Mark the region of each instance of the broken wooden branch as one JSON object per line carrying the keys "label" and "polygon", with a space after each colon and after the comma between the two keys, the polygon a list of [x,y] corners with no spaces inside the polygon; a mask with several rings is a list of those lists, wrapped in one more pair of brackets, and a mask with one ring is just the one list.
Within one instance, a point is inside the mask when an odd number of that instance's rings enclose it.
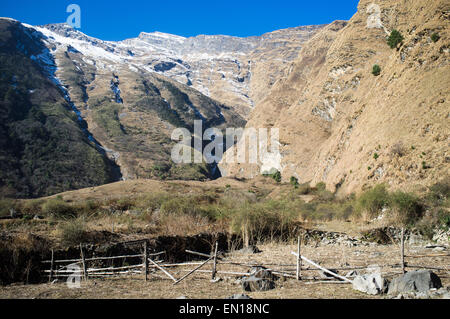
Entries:
{"label": "broken wooden branch", "polygon": [[213,256],[206,254],[193,251],[189,250],[185,250],[185,252],[196,255],[209,258],[213,257]]}
{"label": "broken wooden branch", "polygon": [[176,283],[177,281],[174,277],[163,268],[154,261],[152,259],[148,258],[148,262],[149,260],[154,266],[160,270],[165,274],[172,280]]}
{"label": "broken wooden branch", "polygon": [[[314,262],[303,256],[300,256],[301,259],[314,266],[325,272],[330,274],[334,277],[341,279],[350,283],[352,283],[352,281],[345,277],[339,275],[321,266]],[[293,252],[291,252],[293,255],[298,256],[297,253]]]}
{"label": "broken wooden branch", "polygon": [[209,258],[200,265],[194,269],[192,270],[187,274],[175,282],[174,285],[178,284],[180,282],[199,269],[207,263],[213,258],[214,258],[213,256]]}

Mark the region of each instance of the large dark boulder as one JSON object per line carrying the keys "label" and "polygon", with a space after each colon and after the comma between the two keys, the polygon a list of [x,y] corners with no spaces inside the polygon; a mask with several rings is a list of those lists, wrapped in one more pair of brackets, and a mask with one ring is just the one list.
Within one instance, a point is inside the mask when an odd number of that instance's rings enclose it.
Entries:
{"label": "large dark boulder", "polygon": [[275,282],[274,284],[275,276],[271,272],[271,271],[263,267],[253,267],[250,271],[250,277],[242,279],[242,288],[246,291],[265,291],[270,290],[275,288]]}
{"label": "large dark boulder", "polygon": [[412,271],[400,276],[393,279],[389,286],[388,294],[395,294],[409,292],[427,292],[431,289],[434,288],[438,289],[442,287],[442,284],[440,278],[436,274],[429,270],[419,270],[415,271]]}
{"label": "large dark boulder", "polygon": [[267,279],[257,278],[252,276],[242,280],[242,288],[246,291],[252,292],[253,291],[265,291],[270,290],[275,288],[275,284],[274,281]]}

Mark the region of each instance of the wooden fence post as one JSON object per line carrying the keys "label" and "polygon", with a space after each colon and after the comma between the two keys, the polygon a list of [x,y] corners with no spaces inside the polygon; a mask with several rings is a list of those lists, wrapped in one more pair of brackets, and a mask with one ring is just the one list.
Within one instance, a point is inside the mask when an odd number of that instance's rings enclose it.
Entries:
{"label": "wooden fence post", "polygon": [[300,280],[301,261],[301,240],[300,236],[298,236],[297,249],[297,261],[296,278],[298,280]]}
{"label": "wooden fence post", "polygon": [[218,241],[216,241],[215,246],[214,258],[213,263],[212,275],[212,279],[215,279],[216,273],[217,261],[218,245]]}
{"label": "wooden fence post", "polygon": [[144,253],[143,251],[144,265],[145,281],[149,280],[148,279],[148,267],[147,250],[147,241],[144,241]]}
{"label": "wooden fence post", "polygon": [[51,262],[50,269],[49,278],[49,282],[51,282],[53,277],[53,273],[54,261],[54,251],[52,248],[51,253]]}
{"label": "wooden fence post", "polygon": [[405,273],[405,269],[404,252],[404,227],[402,227],[401,232],[401,264],[402,272],[403,274]]}
{"label": "wooden fence post", "polygon": [[84,278],[85,281],[87,281],[88,276],[86,262],[85,256],[83,250],[81,242],[80,245],[80,251],[82,262]]}

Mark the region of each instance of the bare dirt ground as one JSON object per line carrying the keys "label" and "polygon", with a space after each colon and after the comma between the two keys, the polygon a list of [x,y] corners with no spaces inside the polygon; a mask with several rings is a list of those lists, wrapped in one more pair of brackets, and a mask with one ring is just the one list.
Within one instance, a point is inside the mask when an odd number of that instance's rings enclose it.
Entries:
{"label": "bare dirt ground", "polygon": [[[90,279],[86,282],[81,282],[81,288],[75,289],[69,289],[65,282],[28,285],[17,284],[4,287],[0,287],[0,299],[18,298],[55,299],[63,298],[78,299],[171,299],[183,296],[189,299],[222,299],[238,293],[247,293],[251,298],[264,299],[342,299],[385,298],[389,296],[371,296],[353,290],[351,284],[339,283],[317,283],[320,277],[319,273],[315,270],[307,270],[307,265],[303,264],[302,276],[305,280],[299,281],[292,279],[280,279],[276,281],[276,289],[264,292],[244,292],[240,284],[236,282],[236,278],[223,274],[218,275],[222,280],[215,283],[210,282],[210,274],[202,273],[196,273],[176,285],[159,271],[149,275],[149,279],[146,283],[141,274],[132,276],[103,279]],[[400,273],[400,268],[385,267],[400,262],[399,246],[393,245],[356,246],[352,247],[337,245],[308,245],[302,247],[302,255],[328,268],[366,267],[370,265],[379,265],[386,278],[391,279]],[[227,255],[224,260],[247,264],[260,263],[277,270],[286,271],[294,270],[295,258],[290,252],[296,250],[296,245],[280,244],[273,243],[259,246],[262,252],[255,254],[246,254],[238,252],[233,252]],[[448,271],[435,271],[441,279],[444,287],[450,286],[450,256],[439,256],[424,258],[412,258],[406,259],[410,264],[445,268]],[[424,255],[437,254],[430,249],[406,246],[406,255]],[[233,271],[246,272],[248,268],[219,264],[218,271]],[[178,279],[186,273],[180,268],[168,270]],[[339,270],[339,274],[345,275],[349,270]],[[191,269],[196,266],[186,266],[182,269]],[[211,269],[211,265],[207,265],[202,269]],[[316,282],[308,278],[317,277]]]}

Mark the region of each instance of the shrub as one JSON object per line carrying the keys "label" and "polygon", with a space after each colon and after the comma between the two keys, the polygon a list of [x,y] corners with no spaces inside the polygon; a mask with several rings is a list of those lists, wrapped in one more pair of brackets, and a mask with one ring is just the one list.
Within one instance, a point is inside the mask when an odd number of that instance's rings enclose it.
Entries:
{"label": "shrub", "polygon": [[381,67],[377,64],[375,64],[372,69],[372,74],[375,76],[379,76],[381,73]]}
{"label": "shrub", "polygon": [[318,192],[326,190],[326,184],[324,182],[321,182],[317,183],[315,187],[317,191],[320,191]]}
{"label": "shrub", "polygon": [[86,225],[84,221],[80,219],[76,219],[62,224],[61,229],[61,242],[65,245],[71,246],[76,245],[89,241],[88,236]]}
{"label": "shrub", "polygon": [[278,183],[282,182],[281,181],[281,174],[277,169],[275,172],[271,173],[263,173],[263,176],[267,177],[271,177],[272,178]]}
{"label": "shrub", "polygon": [[69,204],[59,199],[50,199],[43,204],[41,209],[42,213],[49,215],[51,215],[57,217],[71,217],[75,216],[75,209]]}
{"label": "shrub", "polygon": [[358,212],[364,211],[368,213],[370,217],[376,217],[381,210],[389,203],[389,195],[384,184],[379,184],[373,188],[364,192],[358,198],[356,202],[356,208]]}
{"label": "shrub", "polygon": [[390,47],[392,49],[397,47],[404,39],[400,32],[398,30],[394,29],[388,38],[387,42]]}
{"label": "shrub", "polygon": [[450,228],[450,213],[443,210],[440,210],[438,214],[440,225],[440,227],[444,229],[445,230],[449,230]]}
{"label": "shrub", "polygon": [[430,191],[433,197],[440,199],[444,199],[449,197],[450,195],[450,179],[448,179],[443,181],[442,181],[435,184],[430,187]]}
{"label": "shrub", "polygon": [[179,196],[177,197],[171,198],[162,203],[160,210],[160,212],[163,218],[173,218],[173,216],[181,216],[185,215],[201,217],[206,217],[210,219],[210,220],[214,220],[218,218],[220,214],[220,212],[215,205],[210,202],[202,202],[202,198],[194,196],[189,196],[183,197]]}
{"label": "shrub", "polygon": [[379,154],[378,153],[374,153],[373,159],[374,158],[376,161],[379,157]]}
{"label": "shrub", "polygon": [[418,198],[413,194],[400,191],[396,191],[390,195],[390,205],[395,209],[397,213],[398,221],[403,224],[406,225],[412,224],[418,221],[422,214],[422,206]]}
{"label": "shrub", "polygon": [[295,188],[297,189],[299,185],[298,180],[296,177],[292,176],[290,178],[290,184]]}
{"label": "shrub", "polygon": [[41,211],[42,201],[40,200],[28,200],[22,205],[22,209],[21,209],[24,214],[39,214]]}
{"label": "shrub", "polygon": [[395,144],[391,147],[391,154],[395,156],[398,155],[400,157],[404,156],[406,152],[404,145],[400,142],[399,142]]}
{"label": "shrub", "polygon": [[440,38],[440,37],[437,33],[433,33],[431,36],[431,40],[434,42],[437,42]]}
{"label": "shrub", "polygon": [[235,210],[232,214],[231,227],[232,232],[241,236],[245,244],[259,242],[266,240],[273,240],[278,237],[281,240],[286,240],[292,238],[296,234],[298,214],[290,201],[272,200],[260,203],[243,205]]}
{"label": "shrub", "polygon": [[311,188],[309,184],[310,183],[305,183],[298,185],[297,190],[296,192],[301,195],[305,195],[311,193]]}
{"label": "shrub", "polygon": [[10,209],[14,209],[17,210],[17,205],[15,201],[11,199],[0,199],[0,216],[6,216],[10,214]]}

